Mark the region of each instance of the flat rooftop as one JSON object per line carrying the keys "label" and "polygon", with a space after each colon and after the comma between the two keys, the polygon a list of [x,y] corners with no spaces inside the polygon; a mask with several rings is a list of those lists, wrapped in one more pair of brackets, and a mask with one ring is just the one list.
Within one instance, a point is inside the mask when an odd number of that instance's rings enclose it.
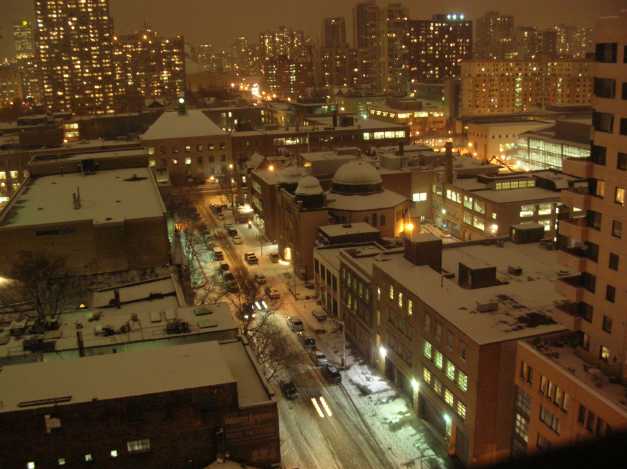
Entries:
{"label": "flat rooftop", "polygon": [[372,119],[356,119],[354,125],[350,126],[338,126],[332,129],[332,118],[320,117],[308,117],[307,120],[311,122],[315,121],[320,127],[311,125],[309,126],[282,128],[267,130],[235,131],[231,134],[233,138],[242,137],[242,138],[255,136],[268,135],[273,135],[277,136],[284,135],[304,135],[317,132],[342,131],[369,130],[404,130],[408,126],[399,124]]}
{"label": "flat rooftop", "polygon": [[528,348],[531,352],[542,356],[549,361],[560,371],[566,374],[589,393],[596,396],[603,401],[617,413],[627,420],[627,385],[611,382],[609,377],[599,368],[588,363],[577,354],[577,349],[571,345],[566,335],[566,341],[558,337],[541,340],[536,343],[529,341],[519,343],[520,347]]}
{"label": "flat rooftop", "polygon": [[[232,316],[229,304],[225,302],[194,306],[186,306],[181,304],[177,295],[177,287],[171,278],[167,278],[118,288],[121,303],[120,308],[112,307],[114,295],[112,289],[94,293],[87,308],[63,313],[59,319],[59,329],[48,332],[43,337],[44,342],[54,342],[54,351],[46,355],[46,359],[54,360],[60,352],[59,358],[68,358],[78,355],[78,346],[76,331],[81,328],[84,346],[88,355],[99,353],[106,349],[122,352],[145,348],[162,347],[173,345],[186,341],[210,340],[216,337],[236,337],[238,330],[238,325]],[[12,322],[0,323],[6,332],[0,335],[0,360],[8,364],[18,361],[28,361],[37,356],[31,352],[23,350],[23,340],[32,337],[27,335],[15,337],[8,334]],[[189,332],[168,333],[167,324],[173,320],[185,321],[189,327]],[[116,332],[108,335],[103,332],[108,329]],[[26,312],[22,317],[35,315]],[[93,351],[89,349],[101,349],[100,352]]]}
{"label": "flat rooftop", "polygon": [[547,200],[554,200],[558,201],[560,198],[560,192],[546,189],[539,187],[535,187],[529,188],[503,190],[477,190],[472,193],[484,199],[497,203],[514,203],[518,202],[522,203],[528,201],[533,202]]}
{"label": "flat rooftop", "polygon": [[339,224],[327,225],[319,227],[319,231],[325,235],[331,238],[342,236],[360,234],[375,234],[379,233],[379,230],[368,223],[364,222],[356,222],[358,223],[344,224]]}
{"label": "flat rooftop", "polygon": [[[165,208],[151,172],[148,168],[128,168],[123,169],[99,171],[93,174],[73,173],[38,177],[28,180],[11,202],[0,215],[0,229],[33,226],[50,225],[89,221],[95,224],[121,223],[127,220],[137,220],[164,217]],[[72,196],[78,189],[80,193],[81,207],[75,210]]]}
{"label": "flat rooftop", "polygon": [[167,111],[162,114],[152,126],[141,136],[141,140],[145,141],[150,140],[192,138],[198,137],[221,136],[227,134],[220,128],[208,117],[200,110],[195,110],[189,109],[185,114],[181,114],[176,111]]}
{"label": "flat rooftop", "polygon": [[148,152],[146,148],[125,149],[113,150],[117,147],[112,147],[106,151],[92,152],[88,150],[80,153],[64,153],[62,152],[58,154],[37,154],[31,159],[30,164],[37,164],[48,163],[57,161],[70,162],[74,161],[78,162],[91,159],[110,159],[141,156],[148,156]]}
{"label": "flat rooftop", "polygon": [[369,211],[395,207],[407,201],[407,198],[395,192],[386,189],[383,192],[366,195],[344,195],[331,192],[327,192],[327,208],[332,210],[349,211]]}
{"label": "flat rooftop", "polygon": [[[432,309],[467,336],[480,345],[525,338],[536,335],[562,331],[566,329],[552,318],[556,305],[564,299],[556,291],[555,282],[564,273],[558,261],[558,253],[541,248],[539,244],[516,244],[507,241],[502,248],[496,244],[448,245],[443,250],[443,270],[456,275],[450,280],[428,266],[416,266],[402,256],[394,256],[390,261],[375,261],[375,266],[384,272],[409,291],[415,294]],[[500,285],[474,289],[461,288],[458,283],[459,262],[467,265],[480,266],[495,266]],[[489,312],[478,312],[478,304],[496,303],[499,309]],[[522,268],[522,274],[518,276],[509,272],[509,266]]]}
{"label": "flat rooftop", "polygon": [[43,401],[42,405],[27,405],[27,409],[67,405],[177,391],[236,383],[241,393],[240,406],[269,401],[271,398],[241,342],[237,341],[222,344],[217,342],[206,342],[118,354],[102,355],[70,360],[60,360],[4,367],[0,376],[0,413],[24,410],[24,403]]}

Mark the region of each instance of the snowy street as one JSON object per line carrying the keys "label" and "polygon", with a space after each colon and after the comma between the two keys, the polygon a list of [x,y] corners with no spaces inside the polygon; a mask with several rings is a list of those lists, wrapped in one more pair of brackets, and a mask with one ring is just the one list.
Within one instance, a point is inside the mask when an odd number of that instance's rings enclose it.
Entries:
{"label": "snowy street", "polygon": [[[321,323],[313,317],[312,311],[320,308],[315,299],[315,292],[291,275],[291,267],[285,263],[272,263],[269,254],[278,248],[261,242],[257,229],[246,224],[234,225],[243,242],[236,246],[229,237],[218,240],[225,254],[225,261],[233,268],[245,268],[251,276],[259,272],[266,276],[268,285],[279,290],[281,297],[275,315],[292,348],[298,352],[298,361],[289,365],[289,375],[279,378],[292,380],[298,391],[298,398],[289,400],[282,394],[277,384],[273,384],[278,399],[283,467],[287,469],[376,468],[419,468],[452,467],[444,446],[431,436],[431,431],[416,415],[410,404],[369,367],[351,355],[350,344],[346,345],[346,370],[342,371],[342,384],[332,384],[314,364],[295,334],[288,328],[287,317],[298,316],[305,324],[305,334],[314,337],[318,348],[325,353],[331,363],[340,367],[343,347],[343,337],[340,325],[331,318]],[[199,211],[210,228],[215,228],[216,219],[208,208],[210,202],[221,202],[215,197],[206,197]],[[254,251],[259,259],[259,264],[251,266],[243,262],[243,253]],[[232,224],[232,216],[227,211],[221,224]],[[211,262],[208,271],[215,269],[217,262]]]}

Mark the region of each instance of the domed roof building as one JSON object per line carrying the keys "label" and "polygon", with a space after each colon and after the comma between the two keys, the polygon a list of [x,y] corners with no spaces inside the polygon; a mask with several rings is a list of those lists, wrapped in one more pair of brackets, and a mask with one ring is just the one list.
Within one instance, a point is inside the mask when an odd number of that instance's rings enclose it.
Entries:
{"label": "domed roof building", "polygon": [[306,174],[305,170],[303,168],[295,166],[288,166],[280,171],[278,178],[279,186],[293,193],[297,186],[299,182]]}
{"label": "domed roof building", "polygon": [[304,208],[312,209],[313,208],[319,208],[323,206],[325,200],[324,191],[318,179],[315,177],[307,175],[301,178],[299,181],[294,193],[296,200],[300,202]]}
{"label": "domed roof building", "polygon": [[364,195],[378,193],[383,192],[383,182],[378,170],[371,164],[365,161],[355,160],[342,165],[336,172],[332,180],[332,193],[349,195],[356,194]]}

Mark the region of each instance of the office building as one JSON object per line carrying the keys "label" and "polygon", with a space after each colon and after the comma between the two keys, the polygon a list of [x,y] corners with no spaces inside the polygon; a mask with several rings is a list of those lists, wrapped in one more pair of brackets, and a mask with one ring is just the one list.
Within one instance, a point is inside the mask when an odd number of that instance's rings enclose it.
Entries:
{"label": "office building", "polygon": [[401,3],[389,3],[384,7],[385,25],[384,33],[385,75],[384,91],[399,96],[406,96],[409,92],[409,82],[410,78],[409,49],[408,45],[409,31],[408,8]]}
{"label": "office building", "polygon": [[118,35],[113,38],[113,62],[115,85],[116,110],[124,112],[143,108],[144,102],[151,100],[158,100],[163,104],[174,103],[180,98],[185,96],[186,77],[185,72],[185,46],[183,37],[165,38],[149,28],[128,35]]}
{"label": "office building", "polygon": [[626,222],[625,201],[627,158],[625,106],[620,94],[620,85],[627,80],[624,64],[624,45],[627,41],[627,12],[623,11],[619,16],[601,18],[595,29],[595,48],[596,56],[593,72],[597,85],[593,99],[594,116],[590,159],[564,159],[564,171],[584,179],[584,184],[573,185],[562,193],[561,201],[565,206],[559,229],[560,263],[577,274],[558,279],[557,290],[568,300],[564,307],[564,321],[574,333],[537,342],[518,344],[516,368],[517,404],[515,411],[515,448],[518,453],[536,452],[593,438],[600,438],[615,430],[624,430],[627,426],[627,409],[625,405],[626,357],[625,312],[627,308],[627,287],[625,271],[627,252],[624,229]]}
{"label": "office building", "polygon": [[22,20],[14,26],[15,57],[20,75],[22,92],[22,96],[27,105],[35,106],[41,104],[41,84],[38,70],[39,66],[35,59],[35,50],[33,24],[30,20]]}
{"label": "office building", "polygon": [[464,14],[457,13],[437,14],[430,20],[409,20],[409,50],[410,76],[412,83],[442,83],[448,79],[460,77],[460,62],[472,57],[473,51],[472,37],[473,39],[472,21],[467,20]]}
{"label": "office building", "polygon": [[556,50],[558,57],[570,59],[583,59],[593,52],[592,43],[592,28],[588,27],[568,25],[556,25],[553,29],[556,34]]}
{"label": "office building", "polygon": [[535,60],[531,61],[517,60],[469,60],[461,63],[461,116],[497,114],[508,114],[526,112],[545,108],[556,105],[589,105],[592,91],[591,62],[580,60],[561,60],[553,61]]}
{"label": "office building", "polygon": [[526,26],[520,26],[515,29],[514,36],[513,50],[514,50],[513,56],[517,59],[524,60],[532,60],[539,56],[541,52],[542,42],[542,36],[540,31],[534,27]]}
{"label": "office building", "polygon": [[374,0],[369,0],[358,3],[353,10],[353,19],[354,47],[359,50],[360,60],[360,65],[359,70],[363,87],[373,91],[380,91],[384,88],[385,80],[385,17],[383,11]]}
{"label": "office building", "polygon": [[70,112],[78,114],[101,114],[114,112],[114,83],[112,58],[113,24],[109,12],[109,0],[70,0],[62,2],[51,0],[35,0],[35,35],[36,57],[42,82],[44,104],[48,112]]}
{"label": "office building", "polygon": [[323,36],[322,47],[328,49],[339,49],[348,47],[346,35],[346,23],[344,17],[330,17],[323,20]]}
{"label": "office building", "polygon": [[501,60],[511,58],[513,53],[514,35],[514,17],[510,15],[504,15],[495,11],[491,11],[476,20],[474,59],[492,59]]}
{"label": "office building", "polygon": [[0,108],[10,108],[18,101],[22,100],[23,94],[21,75],[17,64],[8,62],[0,64]]}

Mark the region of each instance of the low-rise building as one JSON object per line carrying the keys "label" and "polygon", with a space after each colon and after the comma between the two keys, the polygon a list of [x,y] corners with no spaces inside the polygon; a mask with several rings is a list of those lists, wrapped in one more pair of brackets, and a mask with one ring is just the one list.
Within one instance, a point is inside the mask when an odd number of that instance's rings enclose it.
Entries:
{"label": "low-rise building", "polygon": [[527,131],[519,135],[518,139],[513,146],[505,150],[505,157],[522,170],[541,170],[546,169],[562,171],[563,167],[563,160],[570,158],[590,158],[590,143],[592,127],[590,119],[557,120],[554,125]]}
{"label": "low-rise building", "polygon": [[3,444],[0,450],[0,466],[34,468],[90,464],[102,468],[122,468],[143,467],[170,468],[192,466],[203,467],[228,452],[230,457],[244,463],[266,467],[280,463],[279,427],[276,401],[248,347],[238,340],[206,342],[118,354],[109,354],[69,360],[59,360],[5,367],[0,376],[0,432]]}
{"label": "low-rise building", "polygon": [[150,157],[150,167],[154,170],[158,183],[179,185],[191,182],[204,182],[212,177],[229,181],[234,168],[231,156],[231,141],[228,133],[219,127],[200,110],[187,110],[182,103],[178,111],[166,111],[157,120],[141,137],[141,141],[148,150]]}
{"label": "low-rise building", "polygon": [[162,266],[168,264],[170,259],[165,207],[152,172],[145,165],[146,159],[143,150],[123,151],[49,158],[36,158],[31,165],[33,176],[27,179],[0,214],[0,244],[5,247],[0,252],[0,272],[9,274],[20,253],[26,251],[64,257],[68,270],[85,275]]}
{"label": "low-rise building", "polygon": [[509,236],[512,226],[522,223],[539,223],[544,227],[546,238],[553,239],[556,233],[560,202],[560,192],[568,187],[576,178],[554,171],[539,171],[526,173],[517,173],[489,176],[482,175],[475,178],[459,178],[449,183],[438,181],[432,187],[433,204],[432,209],[433,219],[436,225],[448,231],[459,239],[468,240],[502,236]]}
{"label": "low-rise building", "polygon": [[558,309],[563,299],[552,286],[561,274],[556,252],[544,249],[539,243],[519,244],[508,242],[446,244],[430,235],[420,234],[405,240],[404,248],[385,249],[380,246],[358,247],[341,251],[340,259],[341,306],[348,336],[352,343],[412,400],[418,415],[430,422],[449,447],[449,452],[469,466],[490,463],[509,457],[512,439],[514,396],[513,383],[517,342],[522,339],[547,335],[566,330],[558,321],[565,314]]}

